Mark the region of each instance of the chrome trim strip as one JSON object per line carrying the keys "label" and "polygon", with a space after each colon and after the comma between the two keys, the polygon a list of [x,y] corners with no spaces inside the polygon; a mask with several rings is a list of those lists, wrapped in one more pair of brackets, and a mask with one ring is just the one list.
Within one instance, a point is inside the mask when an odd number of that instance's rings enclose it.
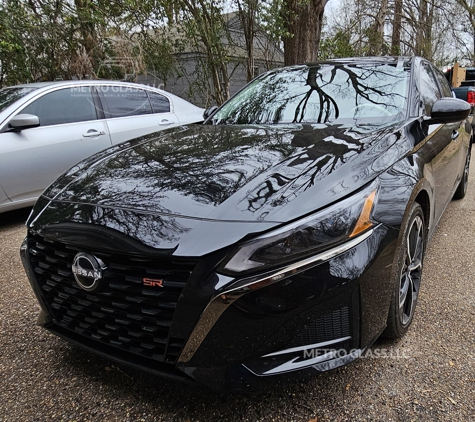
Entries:
{"label": "chrome trim strip", "polygon": [[210,301],[200,317],[195,327],[183,349],[177,363],[189,362],[214,325],[227,308],[235,301],[245,294],[259,289],[275,283],[281,280],[304,271],[328,260],[356,246],[361,243],[372,235],[375,228],[372,228],[359,236],[343,244],[339,245],[334,248],[314,256],[290,265],[279,270],[268,273],[242,279],[237,281],[226,290],[215,295]]}
{"label": "chrome trim strip", "polygon": [[352,338],[351,336],[348,336],[344,337],[316,344],[308,345],[297,347],[286,349],[261,356],[263,357],[267,357],[286,354],[311,349],[321,348],[322,347],[327,346],[338,343],[348,340]]}
{"label": "chrome trim strip", "polygon": [[[299,367],[294,363],[295,359],[285,363],[276,368],[273,369],[262,374],[257,373],[244,364],[242,366],[255,375],[261,377],[289,371],[297,369],[312,368],[317,371],[322,372],[334,369],[353,361],[362,355],[366,349],[355,349],[350,353],[341,357],[338,356],[338,352],[332,352],[318,357],[322,361],[309,360],[300,362],[298,363],[306,364]],[[333,356],[327,356],[333,354]]]}
{"label": "chrome trim strip", "polygon": [[332,351],[319,356],[315,357],[311,359],[304,360],[299,362],[294,362],[301,357],[297,357],[293,358],[287,362],[276,367],[263,373],[262,375],[273,375],[278,373],[287,372],[306,367],[326,361],[334,358],[338,355],[336,351]]}

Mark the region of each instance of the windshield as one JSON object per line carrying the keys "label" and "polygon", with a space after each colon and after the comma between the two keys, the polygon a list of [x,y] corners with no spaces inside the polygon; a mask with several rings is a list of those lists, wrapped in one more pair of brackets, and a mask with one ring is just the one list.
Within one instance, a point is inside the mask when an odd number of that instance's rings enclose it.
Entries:
{"label": "windshield", "polygon": [[327,123],[337,120],[367,120],[388,122],[403,119],[405,115],[409,70],[405,68],[392,65],[338,65],[324,64],[313,67],[304,66],[296,68],[289,68],[270,72],[255,80],[222,106],[212,118],[214,124],[265,124],[288,123]]}
{"label": "windshield", "polygon": [[36,89],[37,88],[14,87],[6,88],[0,89],[0,112],[2,111],[19,99]]}

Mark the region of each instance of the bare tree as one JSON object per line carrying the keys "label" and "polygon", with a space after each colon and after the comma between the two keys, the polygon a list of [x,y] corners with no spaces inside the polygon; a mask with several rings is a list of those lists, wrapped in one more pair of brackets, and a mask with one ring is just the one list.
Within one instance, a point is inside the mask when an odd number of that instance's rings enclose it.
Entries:
{"label": "bare tree", "polygon": [[[462,25],[462,32],[464,32],[471,41],[472,45],[472,50],[470,56],[470,60],[475,64],[475,0],[457,0],[457,4],[460,5],[463,11],[463,16],[466,16],[462,20],[466,22],[465,18],[468,20],[468,25]],[[460,44],[464,44],[463,40],[460,38]]]}
{"label": "bare tree", "polygon": [[371,32],[369,50],[370,55],[381,55],[383,45],[384,27],[388,6],[388,0],[382,0],[379,8],[378,12],[375,17],[373,27],[372,25]]}
{"label": "bare tree", "polygon": [[392,25],[391,48],[391,55],[399,55],[401,50],[400,46],[401,42],[401,32],[402,14],[403,0],[394,0],[394,8]]}
{"label": "bare tree", "polygon": [[238,8],[238,15],[244,35],[245,41],[245,45],[247,54],[246,71],[247,80],[248,82],[254,78],[254,42],[257,29],[257,17],[259,0],[235,0]]}

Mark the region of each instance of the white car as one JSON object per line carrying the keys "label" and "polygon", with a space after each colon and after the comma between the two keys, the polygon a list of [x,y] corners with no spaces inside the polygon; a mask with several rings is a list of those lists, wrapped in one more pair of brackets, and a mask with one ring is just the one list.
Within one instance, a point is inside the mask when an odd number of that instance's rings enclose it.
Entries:
{"label": "white car", "polygon": [[45,188],[61,174],[81,160],[108,147],[128,140],[171,127],[203,121],[203,110],[172,94],[149,86],[113,81],[65,81],[25,84],[0,89],[0,213],[32,205]]}

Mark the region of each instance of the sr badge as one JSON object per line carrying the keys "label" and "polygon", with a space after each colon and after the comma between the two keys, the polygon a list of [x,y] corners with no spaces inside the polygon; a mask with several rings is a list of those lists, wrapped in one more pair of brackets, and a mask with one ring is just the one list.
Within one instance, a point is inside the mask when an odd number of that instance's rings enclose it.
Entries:
{"label": "sr badge", "polygon": [[82,252],[75,255],[72,267],[73,274],[76,281],[81,288],[87,291],[92,291],[97,289],[102,279],[103,274],[102,273],[106,266],[100,259],[90,254]]}

